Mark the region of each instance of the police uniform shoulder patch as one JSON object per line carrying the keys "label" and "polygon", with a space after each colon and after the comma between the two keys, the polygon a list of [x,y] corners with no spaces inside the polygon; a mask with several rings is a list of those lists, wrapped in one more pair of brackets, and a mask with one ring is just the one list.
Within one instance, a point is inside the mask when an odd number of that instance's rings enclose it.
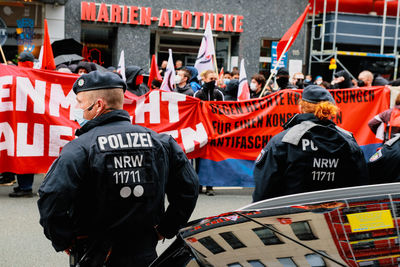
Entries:
{"label": "police uniform shoulder patch", "polygon": [[254,163],[258,164],[263,158],[266,152],[263,148],[260,153],[256,159],[256,162]]}
{"label": "police uniform shoulder patch", "polygon": [[373,155],[370,157],[369,162],[373,162],[377,160],[383,156],[382,151],[383,150],[380,150],[378,151]]}

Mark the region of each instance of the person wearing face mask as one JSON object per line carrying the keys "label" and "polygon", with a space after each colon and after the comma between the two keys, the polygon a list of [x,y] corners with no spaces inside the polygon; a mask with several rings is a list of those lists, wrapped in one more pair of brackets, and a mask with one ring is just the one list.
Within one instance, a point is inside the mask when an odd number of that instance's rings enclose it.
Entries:
{"label": "person wearing face mask", "polygon": [[314,84],[321,86],[321,85],[324,81],[323,82],[323,77],[321,76],[317,76],[315,80]]}
{"label": "person wearing face mask", "polygon": [[278,69],[276,76],[276,82],[279,88],[278,89],[278,90],[289,89],[294,89],[298,88],[296,86],[289,83],[289,73],[287,69],[283,67],[282,67]]}
{"label": "person wearing face mask", "polygon": [[204,81],[203,86],[202,84],[202,89],[195,92],[194,97],[198,98],[204,101],[222,101],[224,100],[224,96],[222,92],[216,87],[216,82],[218,78],[217,74],[213,71],[212,70],[208,70],[203,73]]}
{"label": "person wearing face mask", "polygon": [[[256,74],[252,76],[250,86],[251,94],[251,98],[259,98],[262,91],[265,85],[266,81],[265,77],[263,75],[259,74]],[[268,94],[270,92],[266,91],[263,96],[264,96]]]}
{"label": "person wearing face mask", "polygon": [[[195,92],[194,97],[198,98],[204,101],[224,101],[224,95],[216,86],[216,84],[218,77],[215,71],[211,70],[207,70],[207,71],[202,72],[202,78],[204,82],[201,89]],[[209,196],[213,196],[216,194],[215,193],[212,186],[208,185],[206,185],[206,189],[205,194]],[[199,191],[201,192],[202,190],[202,186],[201,186]]]}
{"label": "person wearing face mask", "polygon": [[[64,146],[59,157],[53,162],[39,190],[38,206],[40,214],[40,223],[43,227],[45,236],[50,239],[56,252],[66,250],[70,255],[70,261],[83,266],[148,266],[157,257],[156,246],[159,240],[174,237],[180,228],[186,224],[195,206],[198,194],[198,177],[182,149],[171,136],[157,133],[144,127],[132,124],[129,113],[122,109],[126,84],[119,76],[113,73],[94,71],[77,79],[73,86],[77,102],[76,109],[80,109],[78,121],[83,126],[75,132],[77,137]],[[168,207],[164,209],[165,195],[168,195]]]}
{"label": "person wearing face mask", "polygon": [[192,90],[191,85],[187,82],[190,80],[191,76],[189,70],[185,69],[182,69],[178,70],[176,75],[175,76],[175,82],[176,86],[174,89],[174,91],[179,93],[187,95],[192,96],[194,95],[194,91]]}
{"label": "person wearing face mask", "polygon": [[146,94],[149,90],[149,89],[145,83],[143,83],[143,76],[144,72],[143,69],[137,66],[127,66],[125,70],[127,89],[128,91],[138,96],[140,96]]}

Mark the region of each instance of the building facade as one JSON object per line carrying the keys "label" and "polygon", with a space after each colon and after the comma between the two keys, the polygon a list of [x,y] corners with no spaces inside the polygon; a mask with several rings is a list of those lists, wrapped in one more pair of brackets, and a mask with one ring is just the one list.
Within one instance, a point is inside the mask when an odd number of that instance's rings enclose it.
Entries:
{"label": "building facade", "polygon": [[[174,60],[182,60],[184,65],[194,65],[206,23],[209,19],[213,30],[218,68],[224,67],[225,71],[239,65],[240,59],[245,58],[245,66],[249,76],[260,71],[269,72],[271,59],[271,41],[278,41],[287,30],[303,11],[308,1],[304,0],[264,0],[246,1],[242,0],[204,1],[189,0],[185,1],[170,0],[150,1],[122,0],[92,1],[70,0],[65,4],[65,38],[72,38],[82,43],[87,49],[90,59],[105,67],[118,64],[120,52],[124,49],[126,65],[137,65],[148,71],[150,65],[151,54],[155,54],[159,64],[168,58],[168,49],[172,48]],[[302,30],[288,54],[288,66],[293,72],[303,68],[305,51],[305,31]]]}

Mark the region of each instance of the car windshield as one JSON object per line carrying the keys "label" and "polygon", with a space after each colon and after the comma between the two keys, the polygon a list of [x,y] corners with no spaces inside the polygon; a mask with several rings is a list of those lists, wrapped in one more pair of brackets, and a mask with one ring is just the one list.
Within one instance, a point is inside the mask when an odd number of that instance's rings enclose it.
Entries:
{"label": "car windshield", "polygon": [[398,218],[400,214],[400,183],[374,185],[306,193],[276,198],[251,204],[236,211],[204,219],[200,222],[181,230],[180,234],[195,256],[199,265],[210,266],[389,266],[399,266],[400,253]]}

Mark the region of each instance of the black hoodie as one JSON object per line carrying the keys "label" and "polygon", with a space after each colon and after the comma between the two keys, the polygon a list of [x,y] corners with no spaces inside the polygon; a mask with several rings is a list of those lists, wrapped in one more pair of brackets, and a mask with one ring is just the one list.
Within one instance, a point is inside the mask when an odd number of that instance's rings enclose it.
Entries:
{"label": "black hoodie", "polygon": [[128,66],[125,71],[127,88],[130,92],[138,96],[140,96],[146,94],[149,90],[149,88],[144,84],[136,85],[136,80],[137,76],[143,74],[144,70],[137,66]]}

